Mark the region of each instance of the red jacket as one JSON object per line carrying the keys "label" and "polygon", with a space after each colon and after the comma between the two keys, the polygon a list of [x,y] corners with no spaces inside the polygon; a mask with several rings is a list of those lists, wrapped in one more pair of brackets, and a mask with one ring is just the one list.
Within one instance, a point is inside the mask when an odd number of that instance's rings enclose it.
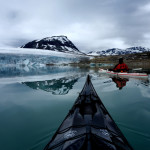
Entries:
{"label": "red jacket", "polygon": [[115,66],[114,71],[123,72],[128,71],[129,70],[128,66],[124,63],[120,64],[119,64]]}

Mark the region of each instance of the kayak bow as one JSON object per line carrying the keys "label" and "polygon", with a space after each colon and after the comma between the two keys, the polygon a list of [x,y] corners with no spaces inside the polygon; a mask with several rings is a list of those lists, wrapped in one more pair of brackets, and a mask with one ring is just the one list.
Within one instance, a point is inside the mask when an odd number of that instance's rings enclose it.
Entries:
{"label": "kayak bow", "polygon": [[126,139],[109,114],[96,92],[94,88],[90,79],[90,76],[88,75],[86,82],[82,90],[74,104],[72,108],[54,135],[51,140],[47,145],[44,150],[132,150],[132,148],[129,144]]}

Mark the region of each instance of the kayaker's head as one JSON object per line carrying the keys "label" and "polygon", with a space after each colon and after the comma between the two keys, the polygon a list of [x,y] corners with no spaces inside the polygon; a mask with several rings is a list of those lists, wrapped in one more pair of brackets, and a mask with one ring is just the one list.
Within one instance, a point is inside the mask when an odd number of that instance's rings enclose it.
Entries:
{"label": "kayaker's head", "polygon": [[123,62],[123,58],[121,58],[123,57],[119,58],[119,64],[122,64]]}

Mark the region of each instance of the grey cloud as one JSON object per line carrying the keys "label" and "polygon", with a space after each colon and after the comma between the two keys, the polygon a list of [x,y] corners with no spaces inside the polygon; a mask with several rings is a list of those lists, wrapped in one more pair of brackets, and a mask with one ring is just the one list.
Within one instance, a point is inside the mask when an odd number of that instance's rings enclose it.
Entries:
{"label": "grey cloud", "polygon": [[83,51],[98,50],[106,48],[110,48],[114,47],[123,48],[135,45],[136,44],[150,47],[150,27],[149,15],[150,3],[146,0],[107,0],[94,0],[96,1],[88,0],[44,0],[25,0],[27,1],[12,0],[11,3],[7,0],[2,2],[0,13],[0,45],[9,45],[15,47],[24,44],[28,41],[36,39],[40,39],[46,37],[56,35],[66,35],[77,47]]}

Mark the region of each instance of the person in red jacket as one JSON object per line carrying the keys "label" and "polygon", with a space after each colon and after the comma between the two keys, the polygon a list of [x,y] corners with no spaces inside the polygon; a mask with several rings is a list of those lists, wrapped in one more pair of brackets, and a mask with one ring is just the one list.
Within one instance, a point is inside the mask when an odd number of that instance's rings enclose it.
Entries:
{"label": "person in red jacket", "polygon": [[118,72],[125,72],[129,71],[129,69],[127,65],[123,62],[123,58],[120,58],[119,60],[119,64],[118,64],[114,67],[113,71]]}

